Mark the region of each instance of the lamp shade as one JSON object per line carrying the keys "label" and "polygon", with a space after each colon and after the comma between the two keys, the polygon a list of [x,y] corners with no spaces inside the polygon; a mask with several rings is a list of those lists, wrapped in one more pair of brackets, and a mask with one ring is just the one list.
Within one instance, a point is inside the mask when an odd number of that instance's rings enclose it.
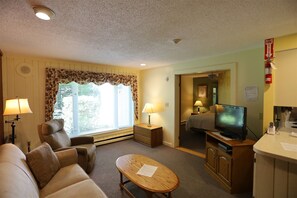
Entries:
{"label": "lamp shade", "polygon": [[144,113],[148,113],[151,114],[149,113],[154,113],[153,106],[151,103],[146,103],[144,107],[142,112]]}
{"label": "lamp shade", "polygon": [[193,105],[196,106],[203,106],[202,102],[200,100],[196,100],[195,104]]}
{"label": "lamp shade", "polygon": [[21,114],[32,113],[32,112],[29,106],[28,99],[21,99],[18,98],[14,99],[10,99],[6,100],[5,109],[3,115],[17,115]]}

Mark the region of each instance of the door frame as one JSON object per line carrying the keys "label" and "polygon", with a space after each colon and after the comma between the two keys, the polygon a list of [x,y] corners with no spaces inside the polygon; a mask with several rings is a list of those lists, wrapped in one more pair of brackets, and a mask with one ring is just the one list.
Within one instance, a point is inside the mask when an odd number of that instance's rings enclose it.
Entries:
{"label": "door frame", "polygon": [[181,102],[180,98],[181,94],[180,86],[181,80],[181,75],[190,74],[195,74],[202,73],[219,71],[224,70],[229,70],[230,72],[230,103],[234,105],[236,105],[237,97],[237,63],[233,62],[235,63],[220,64],[211,66],[197,67],[182,69],[178,69],[173,71],[174,79],[174,86],[175,84],[174,93],[174,116],[174,138],[173,147],[177,147],[180,145],[179,138],[180,134],[181,112]]}

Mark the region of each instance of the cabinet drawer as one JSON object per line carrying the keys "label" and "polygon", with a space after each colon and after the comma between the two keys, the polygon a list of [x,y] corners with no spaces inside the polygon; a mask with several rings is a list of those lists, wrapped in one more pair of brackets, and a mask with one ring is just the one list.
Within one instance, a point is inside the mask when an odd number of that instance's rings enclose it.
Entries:
{"label": "cabinet drawer", "polygon": [[145,144],[150,145],[151,143],[151,139],[149,137],[141,136],[143,135],[134,134],[134,140]]}
{"label": "cabinet drawer", "polygon": [[141,135],[147,137],[149,137],[150,139],[151,135],[151,131],[144,128],[142,128],[135,126],[134,129],[134,134]]}

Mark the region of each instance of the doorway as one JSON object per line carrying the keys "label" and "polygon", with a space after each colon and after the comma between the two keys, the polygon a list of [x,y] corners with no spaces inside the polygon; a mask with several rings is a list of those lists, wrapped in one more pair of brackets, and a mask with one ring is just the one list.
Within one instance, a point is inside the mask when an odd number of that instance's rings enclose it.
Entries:
{"label": "doorway", "polygon": [[210,107],[217,103],[219,99],[218,96],[218,81],[221,76],[222,79],[225,75],[225,71],[219,71],[215,72],[210,72],[199,74],[190,74],[180,75],[180,105],[181,119],[180,126],[179,145],[182,149],[189,150],[193,153],[195,153],[200,156],[204,157],[205,149],[205,140],[206,130],[214,130],[214,112],[210,112]]}
{"label": "doorway", "polygon": [[[210,74],[214,72],[227,71],[227,72],[222,83],[219,81],[218,87],[221,87],[217,91],[218,97],[221,101],[217,101],[218,103],[229,104],[236,104],[237,76],[236,78],[237,68],[236,63],[230,63],[226,64],[223,64],[205,67],[187,68],[189,69],[178,70],[174,72],[175,77],[174,79],[175,89],[174,93],[175,97],[175,114],[174,121],[175,119],[174,140],[174,146],[178,149],[198,156],[203,158],[206,154],[199,152],[183,147],[180,147],[180,143],[181,133],[185,125],[186,121],[185,116],[189,116],[193,111],[193,98],[189,96],[193,96],[193,83],[189,84],[185,89],[191,90],[192,94],[186,94],[190,97],[185,100],[181,100],[182,91],[181,82],[181,77],[185,75],[194,75],[196,76],[200,74]],[[188,107],[182,111],[182,106],[184,103],[188,103]]]}

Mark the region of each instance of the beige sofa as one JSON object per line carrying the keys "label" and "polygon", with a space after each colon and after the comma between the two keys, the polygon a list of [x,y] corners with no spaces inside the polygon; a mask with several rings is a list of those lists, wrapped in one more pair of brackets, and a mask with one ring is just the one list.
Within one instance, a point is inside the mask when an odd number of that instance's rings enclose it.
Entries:
{"label": "beige sofa", "polygon": [[26,155],[16,146],[12,144],[5,144],[0,146],[0,198],[34,198],[41,197],[68,198],[83,197],[96,198],[107,197],[103,191],[94,183],[85,172],[77,163],[77,153],[75,149],[72,149],[56,152],[57,158],[60,164],[60,168],[44,187],[40,189],[38,188],[38,184],[26,161]]}

